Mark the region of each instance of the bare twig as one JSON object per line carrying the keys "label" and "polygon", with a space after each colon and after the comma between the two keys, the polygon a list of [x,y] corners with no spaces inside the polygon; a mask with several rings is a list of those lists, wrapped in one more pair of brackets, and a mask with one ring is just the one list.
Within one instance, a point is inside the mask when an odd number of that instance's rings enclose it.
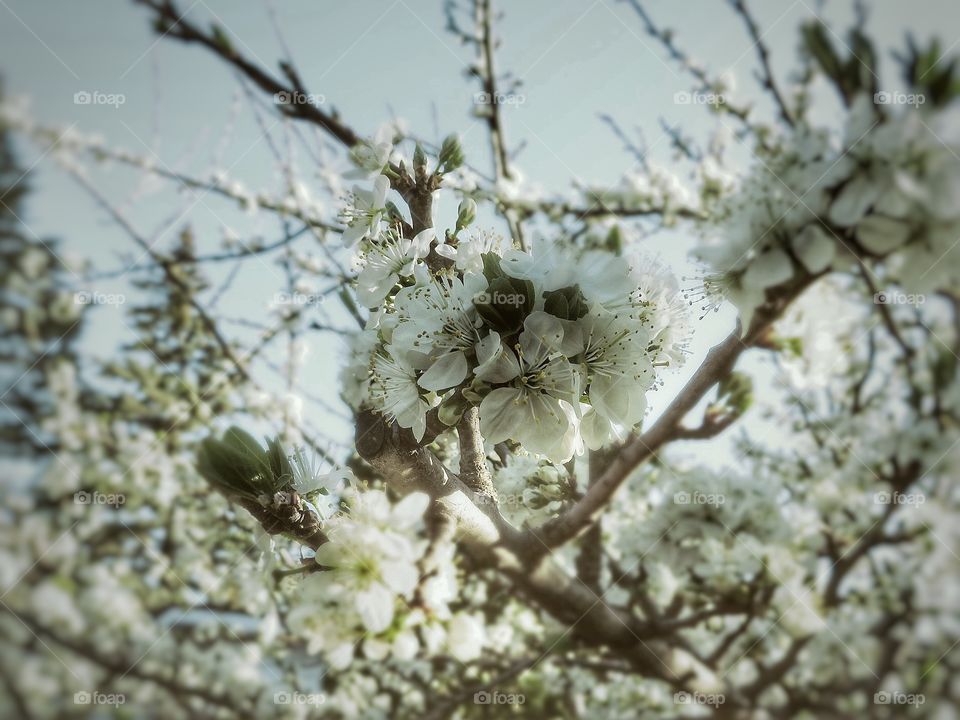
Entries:
{"label": "bare twig", "polygon": [[[477,31],[477,72],[488,103],[485,107],[484,117],[487,125],[494,165],[494,174],[496,182],[513,178],[505,139],[494,65],[493,12],[491,5],[493,0],[474,0],[475,20]],[[516,212],[507,205],[501,205],[501,212],[509,227],[511,235],[522,249],[524,246],[522,228]]]}
{"label": "bare twig", "polygon": [[762,85],[772,96],[777,105],[781,119],[790,127],[795,126],[795,120],[775,80],[770,63],[769,49],[762,39],[761,34],[754,18],[746,7],[744,0],[729,0],[736,12],[741,16],[756,50],[762,69],[759,74]]}
{"label": "bare twig", "polygon": [[[665,50],[670,58],[676,62],[706,89],[716,87],[718,83],[716,79],[710,77],[704,69],[693,61],[675,42],[673,32],[658,27],[643,6],[640,0],[625,0],[637,14],[641,21],[647,34],[656,40]],[[729,113],[749,127],[748,117],[751,109],[747,106],[738,106],[727,101],[717,106],[719,110]]]}
{"label": "bare twig", "polygon": [[[188,20],[172,0],[134,0],[154,11],[158,30],[168,37],[203,46],[237,69],[263,91],[274,96],[285,95],[296,99],[309,95],[296,78],[289,65],[284,65],[288,83],[283,82],[243,56],[230,44],[219,41],[213,32],[207,33]],[[278,105],[288,116],[314,123],[347,147],[352,147],[360,141],[359,136],[335,115],[326,112],[313,104],[305,102],[291,102]],[[289,83],[291,77],[297,81]]]}

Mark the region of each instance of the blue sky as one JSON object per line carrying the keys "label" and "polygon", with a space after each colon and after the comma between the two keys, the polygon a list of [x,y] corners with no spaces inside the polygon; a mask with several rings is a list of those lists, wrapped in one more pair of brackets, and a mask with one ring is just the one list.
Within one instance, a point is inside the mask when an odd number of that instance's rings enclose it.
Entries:
{"label": "blue sky", "polygon": [[[29,95],[38,121],[103,135],[109,143],[199,178],[218,166],[250,188],[279,191],[282,178],[233,74],[205,51],[155,37],[145,9],[120,0],[0,0],[0,64],[9,96]],[[523,104],[503,107],[507,139],[512,148],[523,147],[517,162],[527,178],[551,192],[568,190],[575,180],[611,184],[635,163],[599,116],[608,113],[629,132],[641,128],[653,161],[673,165],[660,119],[701,137],[712,121],[702,107],[674,104],[674,95],[693,86],[647,34],[629,4],[612,0],[524,0],[498,3],[507,12],[499,28],[498,66],[522,80]],[[441,0],[286,0],[272,3],[219,0],[180,0],[197,22],[219,21],[242,52],[273,69],[288,50],[311,92],[323,95],[359,133],[368,134],[395,115],[428,141],[458,131],[471,164],[490,167],[484,126],[471,115],[476,84],[463,78],[471,52],[445,31]],[[34,189],[24,221],[38,236],[60,238],[65,252],[92,258],[95,268],[109,271],[129,266],[130,241],[50,160],[24,144],[20,159],[32,168]],[[226,224],[246,239],[259,235],[269,242],[280,237],[276,224],[255,223],[228,202],[210,196],[188,197],[171,186],[158,189],[127,169],[94,171],[96,185],[124,209],[146,236],[190,208],[168,234],[154,238],[162,249],[189,220],[204,251],[214,251]],[[755,54],[739,20],[722,0],[655,0],[644,5],[660,24],[676,29],[678,43],[716,74],[736,74],[736,98],[756,101],[759,110],[770,112],[752,77]],[[885,0],[871,3],[871,33],[887,46],[900,46],[905,28],[921,38],[938,31],[948,48],[960,33],[960,6],[950,0],[911,3]],[[774,68],[781,77],[796,64],[797,24],[821,8],[812,0],[750,2],[772,52]],[[259,261],[249,261],[221,308],[229,315],[257,318],[279,288],[280,269]],[[96,308],[86,344],[102,358],[130,331],[115,308]],[[668,230],[644,242],[681,274],[691,272],[684,258],[693,238]],[[339,358],[329,342],[317,342],[308,363],[313,387],[330,388]],[[734,316],[727,311],[699,325],[693,349],[697,356],[729,330]],[[124,94],[124,105],[115,107],[74,104],[74,94],[81,91]],[[824,10],[840,33],[853,19],[853,2],[834,2]],[[125,293],[126,281],[121,279],[77,288]],[[350,432],[315,410],[314,421],[345,439]],[[882,57],[884,86],[897,89],[891,58]],[[315,181],[311,157],[296,160],[307,185]],[[828,121],[836,108],[825,96],[821,117]],[[664,397],[684,379],[682,374],[669,379]],[[742,147],[733,156],[746,165],[750,154]],[[271,6],[283,35],[281,42],[271,20]],[[318,144],[310,128],[301,128],[312,144]]]}

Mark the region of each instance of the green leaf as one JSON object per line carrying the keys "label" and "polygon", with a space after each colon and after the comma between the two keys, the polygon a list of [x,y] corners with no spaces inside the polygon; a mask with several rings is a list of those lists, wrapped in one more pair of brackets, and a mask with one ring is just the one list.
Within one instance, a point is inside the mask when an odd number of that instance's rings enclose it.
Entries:
{"label": "green leaf", "polygon": [[441,403],[438,409],[438,417],[446,426],[451,427],[456,426],[469,404],[462,394],[458,393]]}
{"label": "green leaf", "polygon": [[229,54],[233,52],[232,44],[226,32],[223,27],[217,24],[211,24],[211,34],[216,45],[222,50]]}
{"label": "green leaf", "polygon": [[259,492],[257,485],[253,482],[254,472],[252,472],[245,456],[224,442],[210,438],[202,442],[198,457],[197,467],[201,475],[219,489],[229,494],[237,494],[255,497]]}
{"label": "green leaf", "polygon": [[578,285],[573,285],[553,291],[548,291],[543,293],[545,300],[544,311],[562,320],[578,320],[588,313],[588,304]]}
{"label": "green leaf", "polygon": [[533,310],[535,289],[530,281],[513,278],[503,275],[492,280],[481,299],[473,301],[478,313],[488,326],[502,333],[510,334],[520,329],[526,317]]}
{"label": "green leaf", "polygon": [[877,56],[873,45],[869,38],[858,28],[853,28],[850,32],[851,56],[849,63],[851,70],[850,75],[856,79],[856,86],[868,92],[872,96],[879,90],[878,83]]}
{"label": "green leaf", "polygon": [[481,254],[481,258],[483,265],[483,273],[488,283],[500,277],[504,276],[500,263],[500,259],[498,255],[491,252]]}
{"label": "green leaf", "polygon": [[740,372],[732,372],[721,380],[718,386],[718,402],[722,402],[740,414],[744,413],[753,403],[753,385],[750,376]]}
{"label": "green leaf", "polygon": [[288,486],[293,478],[289,463],[278,441],[268,441],[267,451],[250,435],[238,427],[231,427],[224,435],[223,439],[208,438],[202,442],[197,455],[197,468],[199,473],[212,484],[225,493],[255,498],[266,492],[274,492]]}
{"label": "green leaf", "polygon": [[268,450],[267,452],[272,473],[272,477],[275,491],[292,485],[294,474],[291,464],[279,441],[279,438],[267,439]]}
{"label": "green leaf", "polygon": [[803,25],[802,34],[805,47],[824,73],[832,79],[836,79],[840,76],[842,65],[830,39],[825,25],[820,20]]}

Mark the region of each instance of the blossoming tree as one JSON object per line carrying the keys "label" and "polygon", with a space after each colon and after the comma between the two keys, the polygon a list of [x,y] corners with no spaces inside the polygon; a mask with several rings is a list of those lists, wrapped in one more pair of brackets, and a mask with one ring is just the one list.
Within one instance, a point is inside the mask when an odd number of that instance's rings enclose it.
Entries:
{"label": "blossoming tree", "polygon": [[[505,139],[502,76],[495,71],[494,13],[488,0],[448,3],[448,30],[470,50],[493,161],[492,175],[476,169],[456,135],[433,145],[391,123],[370,139],[310,98],[306,80],[287,62],[275,72],[244,53],[223,28],[196,25],[173,0],[141,0],[162,38],[201,47],[237,72],[249,94],[265,94],[288,124],[318,129],[341,147],[356,186],[344,196],[339,173],[325,182],[339,209],[331,214],[290,173],[285,197],[250,192],[227,177],[193,178],[86,136],[43,127],[12,103],[3,107],[3,127],[52,149],[66,171],[140,249],[140,299],[127,314],[138,337],[116,361],[81,363],[75,353],[42,351],[42,341],[75,332],[87,310],[70,303],[69,272],[45,246],[17,236],[13,209],[5,233],[6,334],[16,339],[18,374],[43,391],[16,394],[17,419],[4,432],[43,468],[37,477],[4,487],[0,610],[6,711],[25,717],[79,716],[104,699],[137,716],[296,717],[956,717],[960,582],[956,437],[960,414],[960,163],[954,61],[937,45],[909,44],[897,61],[913,105],[895,104],[879,76],[879,49],[859,25],[843,37],[816,18],[801,28],[799,70],[786,85],[774,75],[761,29],[742,0],[729,2],[752,45],[769,118],[688,57],[674,36],[633,1],[637,26],[689,75],[694,92],[721,99],[707,106],[719,130],[706,144],[671,130],[678,163],[670,170],[643,163],[614,187],[585,186],[561,196],[526,189]],[[87,166],[112,162],[281,218],[283,240],[203,254],[189,229],[162,252],[92,180]],[[298,373],[299,337],[309,331],[344,333],[350,343],[339,387],[355,430],[353,447],[339,450],[266,393],[257,368],[268,345],[287,337],[289,387]],[[306,278],[341,307],[276,305],[246,345],[232,336],[214,308],[205,267],[275,254],[295,293]],[[635,237],[667,226],[696,236],[701,277],[680,280]],[[702,357],[690,342],[728,301],[740,316],[726,337]],[[738,459],[728,468],[701,461],[703,448],[729,439]],[[843,111],[821,123],[815,106],[828,88]],[[445,197],[459,208],[449,227],[438,222],[434,204]],[[672,397],[662,398],[665,377],[680,371],[689,378]],[[731,141],[753,155],[745,168],[727,161]],[[279,432],[264,443],[242,428],[272,424]],[[325,261],[298,249],[296,238],[313,236]],[[4,184],[16,189],[21,173],[10,165]]]}

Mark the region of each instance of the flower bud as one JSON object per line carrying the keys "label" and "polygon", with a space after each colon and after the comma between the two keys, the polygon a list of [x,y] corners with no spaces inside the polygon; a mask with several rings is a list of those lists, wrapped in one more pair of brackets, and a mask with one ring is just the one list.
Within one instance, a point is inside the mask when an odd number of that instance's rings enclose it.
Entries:
{"label": "flower bud", "polygon": [[440,152],[438,156],[438,166],[445,172],[449,172],[455,170],[463,164],[464,158],[459,139],[455,134],[451,134],[443,141]]}
{"label": "flower bud", "polygon": [[413,158],[413,165],[415,169],[426,168],[427,164],[427,156],[420,144],[417,142]]}
{"label": "flower bud", "polygon": [[455,232],[458,232],[471,224],[475,220],[477,212],[477,203],[471,198],[466,198],[460,202],[458,209],[458,215]]}

